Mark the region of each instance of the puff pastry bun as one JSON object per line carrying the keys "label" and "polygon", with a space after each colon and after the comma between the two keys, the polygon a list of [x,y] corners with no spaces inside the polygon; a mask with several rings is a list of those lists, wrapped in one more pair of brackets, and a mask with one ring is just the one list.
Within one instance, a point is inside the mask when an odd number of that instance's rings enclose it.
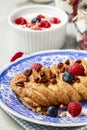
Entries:
{"label": "puff pastry bun", "polygon": [[[75,101],[87,100],[87,74],[86,76],[87,70],[87,61],[85,60],[79,60],[73,61],[67,60],[63,63],[59,63],[56,65],[51,66],[49,67],[43,66],[37,69],[33,69],[25,70],[25,71],[21,73],[16,75],[11,81],[11,87],[12,89],[19,98],[21,101],[22,99],[23,104],[30,108],[32,108],[32,110],[37,110],[39,107],[41,111],[42,110],[47,109],[47,107],[52,106],[52,105],[57,106],[61,104],[68,105],[70,102]],[[64,81],[63,81],[62,77],[64,73],[64,72],[68,71],[69,68],[72,63],[77,62],[82,65],[83,65],[84,69],[84,75],[82,76],[75,76],[75,80],[74,81],[69,83]]]}

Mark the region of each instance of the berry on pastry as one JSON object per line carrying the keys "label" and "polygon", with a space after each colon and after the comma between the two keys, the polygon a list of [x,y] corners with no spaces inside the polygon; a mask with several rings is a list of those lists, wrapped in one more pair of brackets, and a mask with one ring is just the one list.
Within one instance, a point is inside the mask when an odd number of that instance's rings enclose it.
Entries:
{"label": "berry on pastry", "polygon": [[[45,66],[40,63],[37,62],[32,64],[29,69],[25,70],[25,71],[18,74],[11,80],[11,88],[23,103],[25,105],[30,108],[36,112],[43,114],[45,113],[50,116],[52,117],[56,117],[58,113],[58,109],[61,104],[63,105],[61,106],[67,106],[68,104],[68,109],[69,113],[73,116],[78,116],[82,108],[80,104],[77,102],[87,100],[87,61],[82,59],[80,60],[73,61],[69,60],[64,61],[66,62],[61,62],[56,65],[48,66],[50,67]],[[72,103],[73,101],[73,104],[69,104]],[[84,74],[85,72],[85,76]],[[73,110],[72,108],[73,106]]]}
{"label": "berry on pastry", "polygon": [[77,63],[75,63],[71,65],[69,69],[69,70],[73,75],[77,75],[78,76],[84,75],[84,68],[81,64]]}
{"label": "berry on pastry", "polygon": [[42,64],[38,63],[33,63],[30,68],[30,69],[34,70],[32,69],[36,69],[36,70],[41,68],[42,66]]}
{"label": "berry on pastry", "polygon": [[70,83],[74,80],[74,76],[71,72],[67,71],[63,74],[62,79],[66,82]]}
{"label": "berry on pastry", "polygon": [[82,108],[82,104],[80,102],[74,101],[75,102],[70,102],[68,105],[68,112],[74,117],[79,116],[79,115],[81,112]]}

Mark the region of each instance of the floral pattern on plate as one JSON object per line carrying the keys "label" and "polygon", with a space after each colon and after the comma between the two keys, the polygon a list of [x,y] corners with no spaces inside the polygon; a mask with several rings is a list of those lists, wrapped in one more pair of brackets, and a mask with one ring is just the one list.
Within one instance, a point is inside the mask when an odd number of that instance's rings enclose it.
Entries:
{"label": "floral pattern on plate", "polygon": [[[17,74],[27,69],[35,62],[39,62],[44,65],[46,66],[50,66],[54,64],[58,64],[58,62],[61,62],[66,60],[67,59],[75,60],[76,59],[87,59],[87,52],[85,51],[66,50],[51,50],[49,51],[44,51],[32,54],[28,56],[21,58],[18,60],[14,62],[9,65],[4,69],[2,71],[0,74],[0,104],[3,109],[8,112],[9,112],[14,115],[18,117],[27,121],[28,121],[40,124],[52,126],[59,126],[63,127],[68,126],[75,126],[86,125],[87,123],[87,115],[78,117],[72,117],[66,116],[68,117],[55,118],[47,116],[44,116],[34,112],[29,109],[25,106],[18,100],[16,96],[12,90],[10,86],[10,82],[13,77]],[[87,102],[85,101],[86,102],[82,102],[83,106],[83,108],[87,108]]]}

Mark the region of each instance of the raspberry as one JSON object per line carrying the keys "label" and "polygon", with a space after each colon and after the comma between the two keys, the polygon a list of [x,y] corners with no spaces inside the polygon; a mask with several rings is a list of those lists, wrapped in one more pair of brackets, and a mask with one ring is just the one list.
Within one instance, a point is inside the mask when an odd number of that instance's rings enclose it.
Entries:
{"label": "raspberry", "polygon": [[57,24],[61,22],[58,18],[54,17],[53,16],[50,20],[51,23]]}
{"label": "raspberry", "polygon": [[41,20],[39,27],[46,28],[52,27],[51,26],[51,25],[47,20],[43,20],[42,22]]}
{"label": "raspberry", "polygon": [[28,22],[22,17],[18,17],[20,18],[15,19],[14,23],[15,21],[15,24],[22,25],[26,24]]}
{"label": "raspberry", "polygon": [[21,56],[25,53],[21,52],[17,52],[17,54],[16,52],[10,60],[10,62],[12,62],[21,57],[23,57]]}
{"label": "raspberry", "polygon": [[81,112],[82,108],[82,104],[80,102],[74,101],[72,103],[71,101],[68,105],[68,109],[67,107],[69,114],[70,114],[74,117],[79,116],[79,115]]}
{"label": "raspberry", "polygon": [[34,70],[32,69],[41,70],[39,69],[43,66],[39,63],[35,63],[31,65],[30,69],[31,69]]}
{"label": "raspberry", "polygon": [[75,63],[74,64],[70,66],[69,71],[74,75],[79,76],[83,76],[84,74],[84,67],[81,65],[83,64]]}
{"label": "raspberry", "polygon": [[41,14],[40,14],[36,16],[38,17],[36,18],[44,18],[46,17]]}

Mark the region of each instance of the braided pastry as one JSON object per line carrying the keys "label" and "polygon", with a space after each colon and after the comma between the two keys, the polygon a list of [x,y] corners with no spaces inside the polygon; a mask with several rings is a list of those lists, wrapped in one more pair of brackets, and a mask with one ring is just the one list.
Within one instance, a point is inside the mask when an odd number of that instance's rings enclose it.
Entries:
{"label": "braided pastry", "polygon": [[[51,105],[57,106],[61,104],[67,105],[72,101],[76,101],[87,100],[87,74],[86,76],[87,70],[87,62],[86,60],[82,60],[72,61],[67,60],[63,63],[58,63],[58,65],[50,66],[51,67],[42,66],[35,68],[27,70],[26,70],[22,73],[18,74],[12,79],[11,84],[12,89],[19,98],[19,99],[23,101],[23,104],[30,108],[32,108],[32,110],[34,110],[38,112],[39,111],[38,107],[42,111],[46,109],[48,108],[46,107],[53,106]],[[77,63],[82,66],[82,70],[81,70],[78,72],[82,71],[82,74],[78,75],[78,74],[72,76],[74,77],[71,82],[70,80],[69,82],[64,80],[63,77],[66,71],[67,72],[68,72],[71,65],[75,63]]]}

